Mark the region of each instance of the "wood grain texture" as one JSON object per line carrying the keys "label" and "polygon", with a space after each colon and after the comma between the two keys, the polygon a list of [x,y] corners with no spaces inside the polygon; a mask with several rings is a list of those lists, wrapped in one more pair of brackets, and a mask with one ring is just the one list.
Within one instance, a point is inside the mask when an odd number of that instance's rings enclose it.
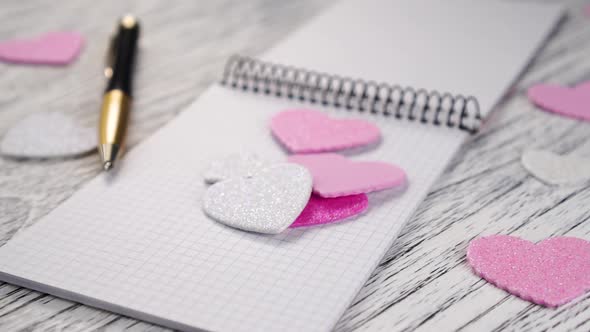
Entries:
{"label": "wood grain texture", "polygon": [[[590,330],[590,293],[558,309],[546,309],[521,300],[491,286],[472,274],[465,261],[465,250],[469,240],[481,235],[498,233],[518,235],[534,241],[563,234],[590,239],[590,183],[558,187],[544,185],[526,173],[519,161],[522,150],[538,148],[590,157],[590,125],[538,111],[524,97],[525,88],[537,81],[571,84],[590,79],[590,19],[582,15],[583,0],[571,0],[568,16],[524,76],[493,114],[482,132],[467,143],[457,155],[337,325],[336,330],[497,331]],[[44,110],[59,110],[90,126],[95,125],[104,82],[101,75],[106,41],[114,18],[126,12],[133,12],[142,18],[145,27],[135,93],[136,97],[129,142],[132,147],[170,120],[218,77],[224,61],[232,52],[255,54],[269,47],[311,16],[329,6],[330,2],[315,0],[293,2],[251,1],[114,1],[67,0],[59,1],[0,1],[0,39],[32,35],[51,30],[73,29],[84,34],[89,41],[79,60],[67,68],[28,67],[0,65],[0,135],[25,115]],[[40,219],[100,171],[98,156],[91,154],[78,159],[29,161],[0,159],[0,244]],[[7,284],[0,284],[0,331],[120,331],[162,331],[167,329]]]}

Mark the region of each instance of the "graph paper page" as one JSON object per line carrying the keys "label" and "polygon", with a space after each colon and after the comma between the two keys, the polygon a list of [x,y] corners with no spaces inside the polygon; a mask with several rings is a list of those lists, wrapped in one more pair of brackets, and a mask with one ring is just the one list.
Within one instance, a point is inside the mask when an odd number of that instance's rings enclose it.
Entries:
{"label": "graph paper page", "polygon": [[[211,160],[238,152],[254,153],[269,161],[285,161],[286,155],[271,135],[268,124],[272,115],[284,109],[303,106],[285,100],[236,91],[214,85],[173,121],[127,154],[114,174],[101,174],[28,230],[18,235],[0,249],[0,279],[9,282],[170,327],[187,330],[242,331],[328,331],[333,327],[421,201],[466,137],[464,133],[355,112],[324,110],[335,117],[363,118],[376,124],[382,132],[382,143],[372,149],[349,156],[355,160],[381,160],[399,165],[408,173],[409,186],[402,192],[393,190],[369,194],[369,210],[358,218],[326,226],[288,230],[278,235],[260,235],[232,229],[210,219],[202,212],[202,202],[206,186],[201,175]],[[388,43],[399,45],[410,41],[390,42],[383,40],[382,29],[395,31],[406,16],[418,11],[413,1],[353,1],[336,6],[263,56],[274,61],[356,77],[473,94],[479,98],[485,110],[491,107],[547,34],[560,13],[555,7],[482,4],[482,17],[467,27],[480,33],[493,33],[495,51],[450,52],[462,58],[450,60],[435,42],[426,49],[434,55],[430,60],[422,55],[424,44],[412,49],[408,44],[396,54]],[[484,66],[494,62],[493,75],[487,66],[478,77],[462,72],[462,66],[472,61]],[[460,30],[448,22],[421,10],[423,20],[433,19],[450,34]],[[375,26],[369,18],[382,16],[379,7],[391,8],[391,20]],[[455,68],[445,68],[433,73],[423,73],[422,69],[446,64]],[[489,28],[502,14],[508,17],[497,30]],[[359,39],[358,31],[367,36],[380,37],[372,42]],[[364,51],[349,52],[356,39]],[[351,11],[360,16],[355,24],[349,24]],[[377,55],[382,52],[389,54],[389,62]],[[520,34],[509,33],[509,29],[522,29]],[[471,6],[470,16],[481,13]],[[461,42],[470,50],[470,39]],[[348,35],[341,43],[334,39]],[[412,29],[421,29],[418,21]]]}

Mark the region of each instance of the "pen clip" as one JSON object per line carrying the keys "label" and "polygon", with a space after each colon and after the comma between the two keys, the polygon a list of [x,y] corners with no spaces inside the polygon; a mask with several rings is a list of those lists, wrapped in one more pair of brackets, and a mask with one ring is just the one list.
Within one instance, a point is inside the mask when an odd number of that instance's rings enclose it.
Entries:
{"label": "pen clip", "polygon": [[106,56],[106,66],[104,70],[104,74],[107,79],[109,79],[112,77],[113,73],[114,62],[116,57],[116,49],[115,45],[117,37],[116,35],[112,35],[110,38],[109,45]]}

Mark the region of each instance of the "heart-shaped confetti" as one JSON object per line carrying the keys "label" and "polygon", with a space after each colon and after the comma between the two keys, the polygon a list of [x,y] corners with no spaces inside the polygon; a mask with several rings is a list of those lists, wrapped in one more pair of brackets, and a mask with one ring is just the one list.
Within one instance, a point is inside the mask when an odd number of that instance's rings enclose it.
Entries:
{"label": "heart-shaped confetti", "polygon": [[323,153],[325,154],[294,155],[289,157],[289,162],[297,163],[307,168],[311,173],[313,177],[313,189],[315,193],[323,197],[335,197],[352,195],[376,191],[399,186],[406,183],[406,174],[402,169],[392,164],[381,162],[359,162],[350,160],[340,155],[331,153]]}
{"label": "heart-shaped confetti", "polygon": [[534,104],[547,111],[559,114],[565,116],[582,120],[590,121],[590,80],[571,88],[545,84],[539,84],[532,87],[528,90],[528,97]]}
{"label": "heart-shaped confetti", "polygon": [[16,124],[5,134],[0,145],[0,151],[4,156],[27,158],[39,158],[62,157],[79,155],[96,149],[97,145],[97,136],[95,128],[85,128],[76,123],[73,119],[66,115],[58,112],[45,112],[32,114]]}
{"label": "heart-shaped confetti", "polygon": [[310,199],[305,208],[290,227],[292,228],[310,226],[337,222],[364,212],[368,207],[368,198],[366,194],[362,194],[330,198],[326,198],[313,194]]}
{"label": "heart-shaped confetti", "polygon": [[537,244],[515,237],[503,235],[496,235],[476,239],[470,242],[467,253],[467,259],[477,275],[500,288],[527,301],[550,307],[555,307],[566,303],[579,296],[590,288],[590,242],[581,239],[570,237],[558,237],[545,240]]}
{"label": "heart-shaped confetti", "polygon": [[290,226],[301,213],[309,201],[312,188],[312,176],[304,167],[294,164],[284,163],[269,166],[259,171],[250,178],[233,178],[215,183],[206,191],[203,208],[207,215],[218,221],[231,227],[254,232],[270,234],[278,234]]}
{"label": "heart-shaped confetti", "polygon": [[573,184],[583,182],[590,180],[590,159],[568,155],[566,156],[558,155],[548,151],[534,150],[528,150],[523,153],[521,160],[522,166],[538,179],[548,184],[558,185],[561,184]]}
{"label": "heart-shaped confetti", "polygon": [[348,119],[333,119],[318,111],[308,110],[288,110],[279,113],[272,118],[270,127],[275,137],[292,153],[307,153],[332,151],[363,146],[369,144],[379,141],[380,137],[380,131],[378,127],[364,120]]}
{"label": "heart-shaped confetti", "polygon": [[266,163],[259,159],[256,155],[250,154],[241,154],[239,153],[230,155],[222,159],[212,161],[204,174],[204,178],[207,183],[212,183],[233,178],[238,178],[242,177],[247,178],[252,177],[257,172],[266,166]]}
{"label": "heart-shaped confetti", "polygon": [[80,34],[72,32],[52,32],[30,39],[9,40],[0,42],[0,60],[12,63],[34,64],[55,65],[65,65],[70,63],[76,59],[80,52],[84,44],[84,39]]}

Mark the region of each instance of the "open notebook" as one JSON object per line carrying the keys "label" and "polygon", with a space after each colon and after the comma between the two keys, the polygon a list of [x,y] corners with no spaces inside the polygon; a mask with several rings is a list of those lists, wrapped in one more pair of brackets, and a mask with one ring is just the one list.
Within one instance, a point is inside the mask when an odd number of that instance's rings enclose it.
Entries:
{"label": "open notebook", "polygon": [[[326,108],[335,117],[362,117],[380,126],[384,139],[378,148],[351,155],[353,159],[390,161],[406,169],[410,185],[404,193],[386,191],[370,195],[369,212],[354,220],[320,227],[288,230],[276,236],[253,234],[231,229],[205,217],[200,205],[206,187],[201,176],[206,165],[214,158],[241,151],[253,152],[268,160],[285,160],[285,154],[272,138],[268,126],[272,113],[302,104],[214,85],[173,121],[130,152],[120,164],[117,176],[100,175],[44,218],[0,249],[0,276],[2,280],[174,328],[190,330],[241,331],[275,330],[286,331],[328,331],[333,327],[456,151],[469,135],[465,132],[363,113]],[[476,96],[485,116],[537,50],[561,14],[557,6],[485,1],[455,0],[441,2],[434,0],[357,0],[337,4],[261,57],[266,60],[348,76]]]}

